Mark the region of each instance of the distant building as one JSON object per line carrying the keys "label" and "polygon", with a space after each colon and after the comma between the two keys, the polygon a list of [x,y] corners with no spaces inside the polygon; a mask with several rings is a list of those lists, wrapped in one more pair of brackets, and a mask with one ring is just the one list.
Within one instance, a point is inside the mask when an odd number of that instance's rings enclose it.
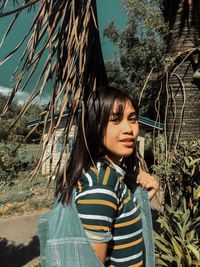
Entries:
{"label": "distant building", "polygon": [[[138,119],[140,127],[140,130],[138,138],[139,145],[139,149],[142,156],[144,157],[144,151],[145,133],[146,131],[149,127],[158,129],[162,131],[164,128],[164,124],[156,122],[147,118],[140,116],[139,115]],[[62,148],[62,140],[61,135],[65,125],[65,121],[68,114],[69,113],[65,112],[62,117],[61,121],[56,131],[55,146],[53,151],[52,168],[53,169],[54,169],[60,157],[60,155]],[[42,174],[49,174],[50,170],[50,158],[48,158],[51,154],[51,142],[49,142],[44,155],[44,162],[42,165]],[[74,125],[71,130],[67,145],[65,150],[64,153],[61,165],[61,169],[63,167],[64,163],[64,155],[68,158],[71,151],[73,141],[73,137],[76,129],[76,125]],[[32,121],[25,124],[29,127],[32,127],[37,124],[40,120],[36,120]],[[45,137],[48,131],[48,126],[46,129]],[[50,122],[50,117],[49,120]]]}

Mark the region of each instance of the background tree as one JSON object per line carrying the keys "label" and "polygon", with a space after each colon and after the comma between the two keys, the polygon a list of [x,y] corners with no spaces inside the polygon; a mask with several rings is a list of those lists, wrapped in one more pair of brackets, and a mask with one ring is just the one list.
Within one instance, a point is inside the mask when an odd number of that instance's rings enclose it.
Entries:
{"label": "background tree", "polygon": [[[162,76],[165,61],[167,44],[166,41],[168,32],[168,28],[163,16],[163,6],[161,5],[161,1],[148,1],[146,0],[138,1],[125,0],[123,6],[127,16],[127,23],[125,29],[118,29],[112,21],[104,30],[104,35],[108,37],[119,49],[120,59],[110,62],[106,62],[106,64],[108,79],[111,83],[118,84],[130,91],[140,100],[140,104],[141,114],[156,120],[155,103],[160,87],[160,80]],[[143,92],[144,84],[150,72],[151,74],[150,79]]]}
{"label": "background tree", "polygon": [[167,112],[166,121],[168,141],[169,146],[167,150],[171,151],[171,145],[175,150],[178,142],[193,140],[200,137],[200,78],[199,65],[200,57],[199,59],[200,31],[200,0],[193,1],[187,0],[168,0],[164,1],[165,15],[166,20],[169,21],[170,32],[168,45],[167,58],[167,66],[166,70],[167,84],[166,88],[167,96]]}
{"label": "background tree", "polygon": [[[37,104],[32,104],[29,109],[23,117],[19,120],[18,124],[16,124],[14,128],[12,126],[20,113],[22,107],[15,99],[9,107],[8,110],[5,115],[1,118],[0,119],[0,142],[3,140],[9,142],[16,142],[23,141],[23,140],[26,136],[28,134],[29,130],[25,123],[34,120],[39,119],[41,115],[42,110],[42,106],[41,106]],[[42,131],[41,127],[38,127],[29,137],[26,141],[29,143],[39,143],[40,139],[42,135]],[[8,100],[8,96],[6,96],[0,93],[0,113],[1,113],[5,104]]]}

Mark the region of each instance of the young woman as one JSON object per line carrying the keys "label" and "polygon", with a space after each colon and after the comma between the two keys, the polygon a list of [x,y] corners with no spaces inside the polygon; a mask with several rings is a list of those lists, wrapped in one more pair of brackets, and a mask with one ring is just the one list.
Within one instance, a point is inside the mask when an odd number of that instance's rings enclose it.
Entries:
{"label": "young woman", "polygon": [[[54,246],[52,251],[57,248],[56,254],[60,254],[59,250],[66,251],[56,260],[65,262],[63,266],[88,266],[86,267],[109,266],[125,267],[130,266],[147,266],[151,267],[155,266],[154,259],[154,254],[153,233],[149,201],[155,195],[158,185],[154,177],[140,170],[136,155],[137,138],[139,133],[138,116],[138,108],[133,98],[127,93],[116,88],[108,87],[98,89],[92,93],[85,108],[84,121],[84,127],[80,121],[79,126],[67,168],[66,175],[62,175],[58,181],[56,191],[56,195],[61,203],[69,210],[71,201],[73,213],[77,213],[78,219],[72,215],[66,215],[66,222],[61,215],[56,221],[57,228],[54,230],[58,232],[59,227],[71,227],[65,236],[65,241],[72,244],[68,247],[58,249],[58,244],[65,242],[59,240]],[[80,231],[82,234],[75,237],[72,233],[76,223],[80,223]],[[90,253],[88,248],[76,246],[75,244],[83,245],[86,239],[88,240],[93,253]],[[76,257],[76,263],[72,263],[72,257]],[[60,232],[67,231],[63,228]],[[47,242],[51,243],[54,238]],[[52,266],[62,266],[61,265],[50,265]],[[93,254],[96,256],[94,261]],[[70,225],[70,219],[73,218]],[[69,257],[66,259],[66,253]]]}
{"label": "young woman", "polygon": [[[148,191],[150,200],[154,195],[158,187],[156,180],[148,174],[141,171],[136,175],[139,166],[136,159],[136,150],[137,138],[139,133],[138,116],[138,108],[133,98],[127,93],[116,88],[109,87],[99,89],[90,96],[85,112],[85,126],[83,131],[81,122],[66,173],[67,180],[64,184],[62,177],[57,187],[57,194],[60,193],[62,202],[69,202],[73,188],[76,187],[76,204],[79,216],[81,220],[86,233],[91,243],[101,262],[107,266],[143,266],[144,260],[144,242],[142,232],[142,221],[140,207],[134,193],[134,191],[139,184]],[[84,129],[86,141],[84,137]]]}

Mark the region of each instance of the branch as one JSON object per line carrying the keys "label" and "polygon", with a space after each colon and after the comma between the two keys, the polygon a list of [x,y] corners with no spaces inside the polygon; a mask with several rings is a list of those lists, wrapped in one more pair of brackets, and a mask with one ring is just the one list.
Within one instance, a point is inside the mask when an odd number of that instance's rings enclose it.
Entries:
{"label": "branch", "polygon": [[11,11],[10,11],[0,14],[0,18],[13,14],[18,12],[30,6],[35,4],[36,3],[40,1],[41,0],[34,0],[30,2],[26,4],[25,4],[22,6],[18,8]]}
{"label": "branch", "polygon": [[138,103],[138,106],[140,106],[141,101],[143,93],[150,78],[152,74],[153,70],[155,67],[152,67],[152,68],[146,79],[145,83],[142,89]]}

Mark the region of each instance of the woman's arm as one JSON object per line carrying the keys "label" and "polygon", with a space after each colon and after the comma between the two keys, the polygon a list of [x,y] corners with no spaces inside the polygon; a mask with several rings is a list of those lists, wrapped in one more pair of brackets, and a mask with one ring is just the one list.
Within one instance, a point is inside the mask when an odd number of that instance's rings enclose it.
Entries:
{"label": "woman's arm", "polygon": [[102,263],[103,264],[105,264],[105,262],[107,250],[108,243],[107,242],[105,243],[91,243],[92,246],[99,259]]}
{"label": "woman's arm", "polygon": [[151,200],[155,195],[157,191],[158,187],[158,183],[154,177],[155,176],[152,176],[146,172],[140,169],[139,172],[138,177],[137,175],[137,180],[136,182],[141,185],[142,188],[148,190],[149,194],[149,199]]}

